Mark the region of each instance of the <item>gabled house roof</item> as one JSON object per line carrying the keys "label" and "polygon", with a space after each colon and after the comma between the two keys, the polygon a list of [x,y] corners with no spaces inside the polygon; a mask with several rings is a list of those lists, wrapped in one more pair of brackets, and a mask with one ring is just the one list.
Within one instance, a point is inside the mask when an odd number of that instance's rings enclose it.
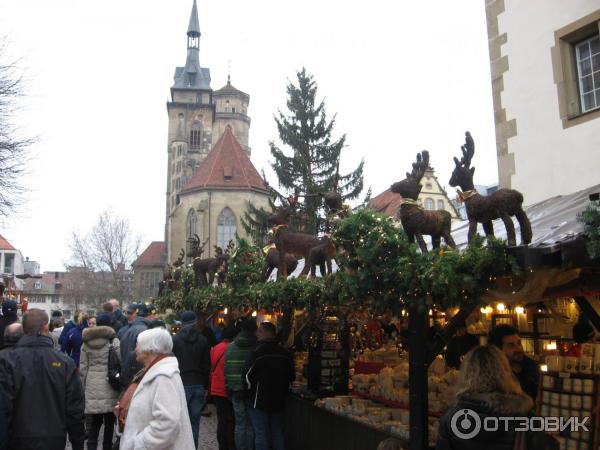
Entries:
{"label": "gabled house roof", "polygon": [[223,134],[181,191],[182,195],[198,190],[229,189],[242,189],[257,190],[268,194],[268,187],[252,163],[248,155],[234,136],[230,125],[227,125]]}
{"label": "gabled house roof", "polygon": [[396,217],[401,205],[402,195],[392,192],[389,188],[378,195],[372,198],[369,202],[368,206],[373,209],[377,211],[385,214],[392,217]]}
{"label": "gabled house roof", "polygon": [[16,250],[14,246],[7,240],[1,235],[0,236],[0,250]]}
{"label": "gabled house roof", "polygon": [[134,267],[147,266],[163,266],[165,262],[165,246],[164,242],[160,241],[153,241],[142,253],[133,264]]}

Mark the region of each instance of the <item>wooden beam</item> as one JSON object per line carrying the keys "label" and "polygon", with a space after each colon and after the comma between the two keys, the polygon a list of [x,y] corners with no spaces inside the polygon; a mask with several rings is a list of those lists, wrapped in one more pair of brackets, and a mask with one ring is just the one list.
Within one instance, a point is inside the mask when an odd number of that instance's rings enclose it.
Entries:
{"label": "wooden beam", "polygon": [[409,405],[410,435],[409,450],[426,450],[428,446],[428,363],[427,359],[428,353],[427,341],[428,321],[428,307],[424,298],[420,301],[415,300],[409,303],[409,335],[408,340],[409,362]]}
{"label": "wooden beam", "polygon": [[475,308],[475,304],[468,304],[462,306],[458,313],[450,319],[449,323],[438,333],[434,337],[428,353],[427,363],[429,366],[444,349],[450,340],[461,326],[464,325],[466,319]]}
{"label": "wooden beam", "polygon": [[600,317],[596,311],[589,302],[587,298],[582,296],[574,296],[575,301],[580,309],[586,317],[591,322],[598,332],[600,332]]}

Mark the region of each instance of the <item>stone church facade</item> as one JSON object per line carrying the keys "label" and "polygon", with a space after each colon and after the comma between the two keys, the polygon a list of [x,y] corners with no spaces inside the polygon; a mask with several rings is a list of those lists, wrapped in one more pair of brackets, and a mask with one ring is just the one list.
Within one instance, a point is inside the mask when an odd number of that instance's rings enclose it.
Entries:
{"label": "stone church facade", "polygon": [[209,238],[203,257],[214,256],[214,245],[224,246],[237,235],[246,237],[241,221],[249,201],[258,207],[267,207],[269,194],[268,187],[250,160],[249,134],[250,120],[248,115],[249,95],[233,87],[229,77],[225,86],[215,91],[211,87],[210,69],[200,66],[200,31],[197,6],[194,0],[187,32],[187,54],[185,66],[176,68],[171,93],[171,100],[167,102],[168,122],[168,155],[166,201],[165,248],[167,262],[175,261],[182,248],[188,250],[187,239],[197,233],[203,242]]}

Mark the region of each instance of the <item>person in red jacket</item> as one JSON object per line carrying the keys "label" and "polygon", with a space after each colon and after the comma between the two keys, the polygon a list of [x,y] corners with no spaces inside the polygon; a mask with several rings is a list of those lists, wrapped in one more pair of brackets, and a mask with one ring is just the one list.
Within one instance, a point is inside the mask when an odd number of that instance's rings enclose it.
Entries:
{"label": "person in red jacket", "polygon": [[231,402],[227,397],[224,372],[225,354],[228,346],[235,336],[235,329],[232,325],[225,328],[222,335],[223,340],[211,349],[210,353],[211,361],[210,386],[210,393],[217,410],[217,439],[220,450],[236,450],[234,436],[235,420],[233,407]]}

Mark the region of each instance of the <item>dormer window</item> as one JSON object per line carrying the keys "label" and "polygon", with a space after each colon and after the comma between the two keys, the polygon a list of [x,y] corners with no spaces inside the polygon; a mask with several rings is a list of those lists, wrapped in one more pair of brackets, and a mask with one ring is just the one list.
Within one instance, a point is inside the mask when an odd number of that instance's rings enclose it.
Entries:
{"label": "dormer window", "polygon": [[42,282],[38,281],[37,280],[34,284],[34,289],[39,290],[43,289],[42,288]]}
{"label": "dormer window", "polygon": [[227,180],[231,180],[233,177],[233,171],[231,166],[226,166],[223,168],[224,172],[224,179]]}

